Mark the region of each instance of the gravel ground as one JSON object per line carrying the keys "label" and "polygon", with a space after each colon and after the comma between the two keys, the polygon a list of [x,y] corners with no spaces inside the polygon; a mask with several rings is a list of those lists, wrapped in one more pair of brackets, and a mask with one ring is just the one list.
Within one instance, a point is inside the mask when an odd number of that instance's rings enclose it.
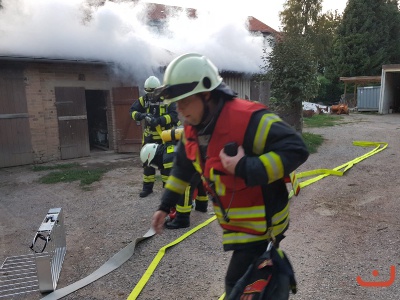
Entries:
{"label": "gravel ground", "polygon": [[[295,268],[299,292],[290,299],[400,299],[400,281],[396,278],[390,287],[362,287],[356,281],[357,275],[367,282],[384,282],[390,279],[389,267],[399,268],[400,227],[398,198],[400,181],[398,173],[400,169],[399,151],[400,145],[400,115],[349,114],[344,116],[343,125],[327,128],[312,128],[305,131],[323,135],[325,141],[316,154],[312,154],[306,163],[299,168],[298,172],[324,168],[332,169],[368,152],[374,148],[353,146],[352,142],[357,140],[387,142],[389,148],[355,165],[341,177],[329,176],[301,190],[300,195],[292,200],[291,211],[291,225],[281,246],[289,256]],[[106,153],[95,154],[89,158],[73,160],[87,166],[105,164],[113,167],[100,182],[92,184],[89,189],[82,189],[77,182],[46,185],[38,183],[38,179],[49,171],[34,172],[27,166],[0,169],[0,263],[10,256],[28,254],[31,240],[49,208],[63,207],[68,249],[57,288],[64,287],[90,274],[130,242],[143,235],[149,229],[151,216],[158,205],[162,191],[161,182],[156,182],[155,193],[144,199],[138,197],[141,186],[142,175],[138,158],[125,154]],[[221,230],[215,221],[168,250],[137,299],[218,299],[224,291],[223,280],[230,254],[222,251]],[[126,299],[156,255],[159,249],[185,233],[187,228],[173,231],[168,230],[139,244],[130,260],[111,273],[91,284],[62,299]],[[207,220],[212,215],[193,211],[191,228]],[[41,293],[33,292],[13,299],[41,299]],[[379,276],[373,276],[372,270],[379,270]]]}

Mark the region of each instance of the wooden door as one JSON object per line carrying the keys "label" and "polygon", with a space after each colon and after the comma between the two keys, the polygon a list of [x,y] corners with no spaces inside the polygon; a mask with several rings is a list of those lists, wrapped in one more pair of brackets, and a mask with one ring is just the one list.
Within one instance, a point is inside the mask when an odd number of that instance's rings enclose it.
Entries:
{"label": "wooden door", "polygon": [[29,164],[33,163],[33,152],[31,140],[31,136],[28,111],[23,72],[22,68],[9,68],[0,66],[0,167],[8,167]]}
{"label": "wooden door", "polygon": [[90,155],[90,149],[88,131],[87,114],[86,110],[85,89],[82,87],[55,87],[56,104],[58,119],[61,159],[67,159],[83,157]]}
{"label": "wooden door", "polygon": [[113,88],[112,92],[113,94],[113,103],[115,114],[116,137],[117,145],[117,152],[122,153],[129,152],[133,152],[137,153],[140,151],[142,140],[142,127],[141,123],[138,123],[132,119],[129,110],[134,101],[139,98],[139,94],[138,87],[121,87],[117,88]]}

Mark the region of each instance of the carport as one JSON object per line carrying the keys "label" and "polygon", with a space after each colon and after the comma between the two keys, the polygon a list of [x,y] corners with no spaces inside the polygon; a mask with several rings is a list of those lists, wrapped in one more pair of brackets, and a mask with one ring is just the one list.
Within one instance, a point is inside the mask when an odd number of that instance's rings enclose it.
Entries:
{"label": "carport", "polygon": [[345,101],[348,98],[346,97],[347,91],[347,85],[350,84],[354,84],[353,98],[350,100],[346,101],[348,105],[350,107],[355,107],[357,104],[357,87],[361,86],[365,86],[372,83],[380,83],[381,81],[381,76],[357,76],[353,77],[340,77],[340,81],[343,81],[345,85],[344,90],[344,97]]}

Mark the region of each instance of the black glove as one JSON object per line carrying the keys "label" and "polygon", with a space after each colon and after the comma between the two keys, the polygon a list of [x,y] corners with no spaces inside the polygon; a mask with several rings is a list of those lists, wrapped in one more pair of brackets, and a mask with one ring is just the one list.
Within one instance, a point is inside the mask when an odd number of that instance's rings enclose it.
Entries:
{"label": "black glove", "polygon": [[147,114],[145,118],[148,124],[152,127],[156,127],[160,122],[159,118],[157,118],[150,114]]}
{"label": "black glove", "polygon": [[136,112],[135,117],[136,121],[140,121],[144,119],[146,116],[146,114],[144,113]]}

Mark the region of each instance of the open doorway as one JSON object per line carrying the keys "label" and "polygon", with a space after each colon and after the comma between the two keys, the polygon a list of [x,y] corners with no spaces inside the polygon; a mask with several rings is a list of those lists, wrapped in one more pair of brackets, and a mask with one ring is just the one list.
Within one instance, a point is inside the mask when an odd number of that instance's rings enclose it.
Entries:
{"label": "open doorway", "polygon": [[86,90],[85,92],[88,127],[89,139],[90,147],[90,151],[103,150],[109,150],[108,128],[107,121],[107,91],[99,90]]}

